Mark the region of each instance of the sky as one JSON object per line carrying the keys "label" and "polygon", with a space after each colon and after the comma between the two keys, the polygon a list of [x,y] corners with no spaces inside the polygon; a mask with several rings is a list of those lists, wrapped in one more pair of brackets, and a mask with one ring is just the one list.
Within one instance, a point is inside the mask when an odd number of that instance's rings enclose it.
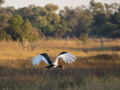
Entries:
{"label": "sky", "polygon": [[[46,5],[47,4],[51,4],[51,3],[59,6],[60,9],[62,9],[66,6],[75,8],[75,7],[83,5],[88,6],[89,6],[89,4],[90,0],[5,0],[5,2],[2,6],[4,7],[9,6],[13,6],[17,9],[22,7],[26,7],[32,4],[34,4],[36,6],[42,6],[42,7]],[[95,0],[95,2],[99,2],[111,4],[109,3],[120,3],[120,0]]]}

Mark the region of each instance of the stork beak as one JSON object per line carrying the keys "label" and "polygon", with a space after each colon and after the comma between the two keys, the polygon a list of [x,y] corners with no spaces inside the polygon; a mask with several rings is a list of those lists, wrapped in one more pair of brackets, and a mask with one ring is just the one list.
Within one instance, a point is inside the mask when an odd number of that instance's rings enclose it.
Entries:
{"label": "stork beak", "polygon": [[63,67],[61,68],[64,70],[65,70]]}

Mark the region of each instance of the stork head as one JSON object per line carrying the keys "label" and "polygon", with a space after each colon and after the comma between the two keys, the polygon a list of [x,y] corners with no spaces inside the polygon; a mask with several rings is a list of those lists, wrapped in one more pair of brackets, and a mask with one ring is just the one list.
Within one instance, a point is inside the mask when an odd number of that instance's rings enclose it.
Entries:
{"label": "stork head", "polygon": [[64,70],[65,70],[62,65],[57,66],[59,67]]}

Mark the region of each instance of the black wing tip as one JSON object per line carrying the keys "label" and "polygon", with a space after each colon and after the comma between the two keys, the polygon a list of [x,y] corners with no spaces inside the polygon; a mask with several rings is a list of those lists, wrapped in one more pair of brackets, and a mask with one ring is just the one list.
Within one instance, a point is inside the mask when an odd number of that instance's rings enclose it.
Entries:
{"label": "black wing tip", "polygon": [[47,60],[50,65],[52,62],[50,58],[47,53],[43,53],[39,55],[41,55],[44,56]]}
{"label": "black wing tip", "polygon": [[67,53],[69,53],[64,51],[59,54],[59,55]]}
{"label": "black wing tip", "polygon": [[43,54],[39,54],[42,55],[47,55],[47,53],[41,53]]}

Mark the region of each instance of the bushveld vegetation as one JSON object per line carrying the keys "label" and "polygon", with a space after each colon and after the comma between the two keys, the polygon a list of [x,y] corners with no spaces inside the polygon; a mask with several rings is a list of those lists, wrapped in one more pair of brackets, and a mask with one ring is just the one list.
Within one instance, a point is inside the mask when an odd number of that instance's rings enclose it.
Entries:
{"label": "bushveld vegetation", "polygon": [[[119,90],[120,88],[120,58],[120,40],[118,39],[113,40],[109,39],[103,39],[104,43],[104,47],[102,49],[101,47],[100,40],[98,39],[89,39],[85,44],[83,41],[77,40],[66,40],[60,39],[61,40],[52,39],[54,40],[49,39],[51,40],[41,40],[38,42],[29,43],[26,50],[23,49],[18,46],[17,42],[9,41],[1,41],[0,44],[0,90]],[[77,58],[76,62],[75,62],[70,65],[66,64],[61,60],[60,61],[63,65],[65,69],[65,71],[62,70],[57,68],[58,69],[53,69],[53,71],[48,70],[50,69],[43,68],[47,65],[43,62],[42,62],[37,66],[33,66],[30,59],[35,56],[41,53],[47,52],[50,56],[53,61],[57,55],[62,51],[66,51],[71,53],[77,57]],[[33,47],[34,45],[34,49],[31,49],[31,44],[30,46],[31,43]]]}
{"label": "bushveld vegetation", "polygon": [[[96,2],[95,0],[90,0],[89,6],[79,6],[75,8],[68,7],[64,7],[64,9],[60,10],[58,6],[53,4],[48,4],[43,7],[39,6],[31,5],[17,9],[16,10],[13,6],[9,7],[2,7],[0,6],[0,40],[7,40],[22,41],[26,39],[30,41],[34,41],[42,38],[42,37],[46,38],[50,37],[59,38],[64,38],[69,37],[71,38],[76,37],[82,40],[82,39],[85,40],[89,37],[96,37],[98,38],[102,36],[104,37],[111,38],[119,38],[120,36],[120,4],[118,3],[114,3],[108,4],[106,3],[104,4],[100,2]],[[3,4],[3,2],[6,0],[0,0],[0,5]]]}

